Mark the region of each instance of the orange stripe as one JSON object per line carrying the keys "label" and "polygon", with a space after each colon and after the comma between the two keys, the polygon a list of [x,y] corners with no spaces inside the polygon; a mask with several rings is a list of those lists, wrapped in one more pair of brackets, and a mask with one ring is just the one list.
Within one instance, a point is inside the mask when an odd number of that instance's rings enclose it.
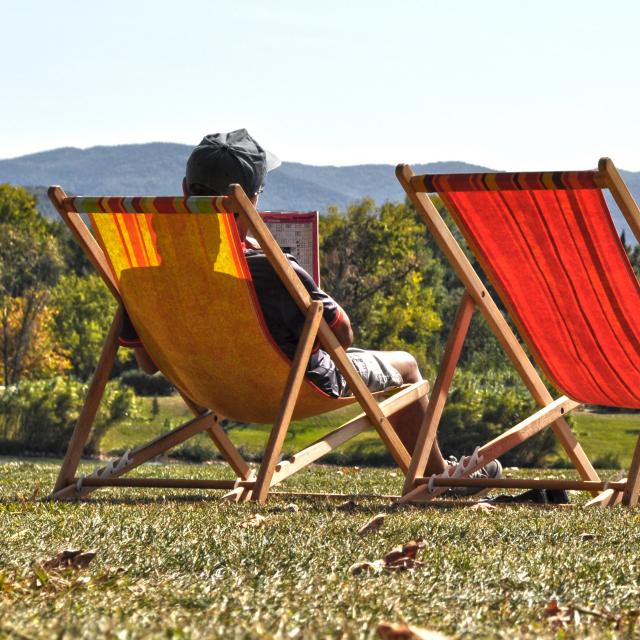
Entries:
{"label": "orange stripe", "polygon": [[223,219],[232,255],[236,268],[236,272],[238,276],[242,277],[246,280],[252,280],[244,256],[239,254],[241,250],[241,243],[235,220],[232,221],[232,214],[219,214]]}
{"label": "orange stripe", "polygon": [[139,218],[139,224],[144,243],[145,243],[146,252],[149,257],[149,262],[150,266],[158,266],[159,262],[157,247],[157,243],[156,234],[152,224],[153,214],[141,214]]}
{"label": "orange stripe", "polygon": [[139,230],[137,218],[138,218],[138,214],[125,214],[123,217],[125,226],[130,243],[137,262],[137,266],[148,266],[149,264],[148,256],[144,247],[144,243]]}

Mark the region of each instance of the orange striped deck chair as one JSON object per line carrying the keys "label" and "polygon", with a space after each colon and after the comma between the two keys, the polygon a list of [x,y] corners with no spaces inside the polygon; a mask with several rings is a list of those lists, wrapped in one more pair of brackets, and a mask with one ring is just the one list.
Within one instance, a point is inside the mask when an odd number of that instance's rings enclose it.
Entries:
{"label": "orange striped deck chair", "polygon": [[[408,165],[398,165],[396,175],[464,285],[465,291],[443,356],[429,406],[405,482],[403,501],[430,501],[452,486],[564,488],[589,491],[595,496],[589,504],[637,504],[640,487],[640,437],[626,479],[609,482],[601,481],[564,417],[582,403],[632,409],[640,408],[640,287],[615,228],[603,194],[608,188],[636,237],[640,239],[640,211],[611,160],[603,158],[597,170],[568,172],[416,175]],[[426,479],[423,474],[469,324],[475,308],[480,310],[540,408],[536,413],[484,445],[452,470]],[[547,427],[552,428],[582,480],[470,479],[471,473]],[[506,309],[533,359],[561,396],[554,399],[481,280],[427,194],[438,194]]]}
{"label": "orange striped deck chair", "polygon": [[[226,197],[68,197],[60,187],[49,188],[50,199],[120,304],[106,341],[78,423],[72,436],[52,495],[56,498],[83,497],[100,486],[147,486],[226,489],[237,498],[265,501],[272,487],[373,425],[402,471],[406,472],[411,458],[387,418],[428,393],[428,383],[417,383],[380,397],[380,403],[368,390],[322,316],[322,304],[312,300],[241,187],[233,186]],[[158,368],[173,383],[194,413],[193,419],[167,434],[120,457],[86,477],[75,477],[116,353],[125,308],[145,348]],[[264,323],[237,232],[234,213],[243,217],[280,278],[305,316],[303,333],[292,362],[276,347]],[[165,480],[124,476],[127,472],[201,432],[207,432],[233,470],[235,480]],[[290,420],[324,413],[358,401],[364,413],[282,463],[279,459]],[[274,425],[256,478],[219,423],[223,418]],[[337,399],[325,395],[304,377],[306,367],[316,338],[331,355],[355,396]],[[88,214],[95,237],[85,225],[80,214]]]}

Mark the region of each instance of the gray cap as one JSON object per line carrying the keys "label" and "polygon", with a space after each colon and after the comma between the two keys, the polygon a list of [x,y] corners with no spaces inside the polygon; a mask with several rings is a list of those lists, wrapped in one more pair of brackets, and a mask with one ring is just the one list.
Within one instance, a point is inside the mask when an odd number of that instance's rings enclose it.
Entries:
{"label": "gray cap", "polygon": [[191,154],[187,162],[186,173],[187,186],[191,194],[204,187],[210,194],[225,195],[230,184],[237,183],[241,185],[247,195],[251,197],[262,189],[267,172],[279,167],[281,162],[276,156],[263,149],[251,136],[245,128],[227,133],[219,133],[206,135]]}

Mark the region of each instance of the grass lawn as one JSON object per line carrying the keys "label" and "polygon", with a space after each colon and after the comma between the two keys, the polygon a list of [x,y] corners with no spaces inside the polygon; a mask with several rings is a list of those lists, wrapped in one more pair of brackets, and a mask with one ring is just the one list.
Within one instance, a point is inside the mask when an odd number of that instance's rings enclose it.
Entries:
{"label": "grass lawn", "polygon": [[[603,460],[605,467],[619,466],[628,468],[640,430],[640,414],[606,414],[575,412],[575,432],[591,460]],[[151,420],[151,399],[141,398],[141,419],[123,421],[113,426],[105,435],[101,443],[101,450],[106,453],[113,451],[119,452],[137,445],[176,426],[191,415],[180,398],[172,397],[159,398],[160,414]],[[357,407],[350,407],[340,411],[292,423],[284,447],[285,453],[291,453],[309,444],[328,431],[354,416],[359,412]],[[344,463],[355,460],[360,464],[366,456],[382,456],[385,452],[376,434],[371,432],[361,435],[340,449],[338,455],[334,455],[333,461]],[[268,428],[258,425],[231,428],[230,433],[231,440],[246,453],[257,454],[263,450],[268,434]],[[208,438],[203,435],[195,440],[197,448],[202,450],[203,456],[214,454],[214,447]]]}
{"label": "grass lawn", "polygon": [[[113,426],[107,431],[100,444],[100,448],[104,453],[121,451],[133,447],[177,426],[192,415],[178,396],[158,398],[160,413],[152,420],[151,411],[151,398],[141,398],[141,413],[143,419],[124,420]],[[292,453],[308,445],[332,429],[360,413],[358,406],[353,406],[332,413],[293,422],[289,429],[283,449],[285,453]],[[263,451],[269,434],[268,427],[260,425],[234,426],[229,431],[230,439],[246,454],[255,455]],[[359,461],[366,456],[384,455],[384,449],[380,444],[378,436],[373,432],[361,435],[348,443],[332,459],[337,462],[350,460],[356,457]],[[216,450],[208,437],[203,434],[184,445],[192,451],[195,446],[204,457],[213,455]]]}
{"label": "grass lawn", "polygon": [[[59,461],[0,460],[0,638],[374,638],[381,621],[406,622],[457,637],[580,638],[638,637],[640,623],[634,627],[640,606],[640,509],[546,509],[521,506],[481,512],[464,509],[392,509],[381,499],[358,500],[351,511],[342,511],[338,502],[274,499],[267,506],[222,504],[215,493],[166,491],[100,490],[86,503],[51,504],[32,499],[50,488]],[[315,467],[291,480],[288,488],[397,493],[401,479],[393,470],[367,468],[346,475],[334,466]],[[410,571],[351,574],[350,567],[359,561],[379,559],[396,545],[423,538],[422,566]],[[224,472],[220,464],[194,465],[146,465],[143,472],[167,476],[221,477]],[[84,569],[43,569],[42,562],[69,548],[96,551],[95,559]],[[384,526],[364,538],[357,531],[374,513],[386,512]],[[561,615],[549,616],[544,613],[552,598],[557,598]],[[265,517],[261,527],[241,526],[257,513]]]}

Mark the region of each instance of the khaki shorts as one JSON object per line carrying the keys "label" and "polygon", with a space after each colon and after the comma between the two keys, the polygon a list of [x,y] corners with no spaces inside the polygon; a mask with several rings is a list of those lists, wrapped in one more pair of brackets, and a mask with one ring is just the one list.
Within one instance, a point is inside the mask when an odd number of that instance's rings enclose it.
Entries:
{"label": "khaki shorts", "polygon": [[[374,392],[401,386],[403,383],[402,375],[393,367],[384,362],[376,356],[373,352],[356,348],[348,348],[347,354],[360,376],[367,386],[370,391]],[[340,372],[336,371],[341,397],[351,396],[352,394],[344,378]]]}

